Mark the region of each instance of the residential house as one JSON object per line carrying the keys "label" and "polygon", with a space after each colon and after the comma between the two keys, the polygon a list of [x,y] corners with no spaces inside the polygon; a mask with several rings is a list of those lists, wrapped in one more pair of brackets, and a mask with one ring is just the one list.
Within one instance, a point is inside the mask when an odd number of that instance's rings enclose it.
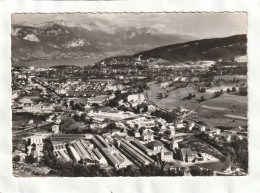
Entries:
{"label": "residential house", "polygon": [[153,133],[152,130],[148,129],[145,129],[142,134],[142,140],[145,141],[153,141],[154,139]]}

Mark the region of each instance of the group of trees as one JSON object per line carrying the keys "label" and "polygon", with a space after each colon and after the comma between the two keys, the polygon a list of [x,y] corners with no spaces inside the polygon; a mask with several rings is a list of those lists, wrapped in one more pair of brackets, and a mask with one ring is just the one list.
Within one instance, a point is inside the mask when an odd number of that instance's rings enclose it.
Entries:
{"label": "group of trees", "polygon": [[227,88],[226,92],[228,93],[232,92],[236,92],[236,87],[232,87],[231,89],[229,88]]}
{"label": "group of trees", "polygon": [[164,93],[159,93],[157,96],[158,99],[166,98],[170,95],[168,94],[169,92],[167,89],[167,93],[163,94]]}
{"label": "group of trees", "polygon": [[243,140],[237,140],[231,143],[230,146],[233,148],[236,155],[235,160],[235,162],[241,166],[247,173],[248,169],[248,141],[245,137]]}
{"label": "group of trees", "polygon": [[161,110],[157,110],[155,111],[154,111],[150,114],[153,116],[159,117],[166,120],[168,123],[174,122],[177,118],[175,114],[171,112],[165,112]]}
{"label": "group of trees", "polygon": [[102,131],[102,133],[110,133],[108,132],[112,133],[114,129],[115,130],[120,130],[116,125],[114,122],[110,122]]}
{"label": "group of trees", "polygon": [[207,100],[204,96],[201,96],[200,100],[199,101],[200,103],[203,102]]}
{"label": "group of trees", "polygon": [[20,160],[21,159],[19,155],[17,155],[13,157],[12,160],[13,162],[18,163]]}
{"label": "group of trees", "polygon": [[25,162],[28,163],[32,163],[30,164],[35,163],[38,161],[38,158],[33,156],[32,153],[31,155],[27,155],[25,158]]}
{"label": "group of trees", "polygon": [[193,94],[190,93],[188,96],[184,97],[184,101],[185,99],[189,100],[195,97],[197,95]]}
{"label": "group of trees", "polygon": [[194,166],[190,167],[190,172],[192,176],[211,176],[213,175],[213,171],[208,169],[197,167],[199,166]]}
{"label": "group of trees", "polygon": [[204,93],[206,92],[206,88],[204,87],[199,87],[198,90],[199,92]]}
{"label": "group of trees", "polygon": [[221,93],[222,95],[224,91],[223,90],[222,88],[220,91],[217,91],[214,93],[216,98],[221,96]]}
{"label": "group of trees", "polygon": [[115,98],[114,98],[110,100],[109,99],[108,106],[113,107],[118,107],[118,103],[120,100],[127,101],[126,99],[128,95],[127,93],[121,93],[120,89],[119,91],[118,89],[115,93]]}
{"label": "group of trees", "polygon": [[217,142],[212,139],[210,139],[205,133],[201,133],[195,136],[206,142],[210,145],[214,147],[220,151],[223,155],[224,156],[220,158],[228,164],[231,165],[236,164],[234,165],[238,165],[241,167],[246,171],[248,171],[248,142],[246,138],[242,140],[237,140],[229,144],[225,144],[222,146],[218,145]]}
{"label": "group of trees", "polygon": [[243,86],[242,85],[239,89],[239,94],[243,96],[247,96],[248,91],[247,93],[247,87]]}
{"label": "group of trees", "polygon": [[164,166],[160,167],[152,164],[148,165],[139,166],[139,168],[138,168],[134,166],[128,166],[128,167],[117,170],[114,170],[113,173],[116,176],[131,176],[135,177],[142,176],[183,176],[184,174],[184,173],[183,169],[178,168],[171,170],[164,170]]}
{"label": "group of trees", "polygon": [[70,101],[70,106],[72,110],[76,110],[83,111],[85,110],[85,105],[82,103],[75,103],[74,101]]}

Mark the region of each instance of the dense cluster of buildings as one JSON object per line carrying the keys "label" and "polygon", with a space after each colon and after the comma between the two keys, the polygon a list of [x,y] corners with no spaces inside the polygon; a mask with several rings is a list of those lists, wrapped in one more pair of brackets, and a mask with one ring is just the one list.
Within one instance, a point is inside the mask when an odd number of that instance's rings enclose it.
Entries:
{"label": "dense cluster of buildings", "polygon": [[[137,66],[149,61],[143,61],[139,59],[133,62],[133,66],[125,69],[115,69],[116,64],[120,64],[128,61],[118,61],[112,60],[99,66],[99,69],[94,68],[70,67],[59,67],[47,69],[25,68],[12,68],[12,86],[13,90],[12,99],[13,103],[12,108],[14,113],[28,113],[45,117],[42,122],[37,123],[38,127],[47,125],[47,129],[43,129],[28,137],[23,138],[25,155],[31,155],[40,159],[43,155],[44,138],[50,137],[54,155],[64,162],[73,162],[86,165],[98,165],[107,169],[114,168],[119,169],[132,165],[139,166],[153,164],[158,166],[162,163],[171,163],[177,167],[181,167],[188,163],[189,165],[218,159],[205,152],[193,151],[191,147],[182,147],[183,136],[193,135],[203,133],[220,144],[228,143],[236,139],[242,140],[247,137],[247,133],[242,128],[227,130],[222,130],[182,117],[185,112],[181,109],[175,112],[176,120],[170,122],[161,116],[152,116],[151,112],[158,110],[165,113],[165,111],[149,101],[143,91],[137,86],[136,82],[144,84],[142,77],[157,75],[165,81],[160,83],[160,88],[165,88],[176,82],[199,82],[198,75],[204,72],[214,65],[209,62],[197,69],[192,67],[188,69],[184,66],[158,65],[152,68],[147,68],[137,71]],[[63,132],[70,126],[62,124],[69,118],[84,125],[89,130],[77,133],[76,129],[81,129],[81,125],[66,132]],[[30,120],[28,124],[22,127],[26,130],[36,128],[34,120]],[[98,75],[105,73],[109,76],[101,79]],[[165,78],[167,74],[170,74],[169,78]],[[103,131],[110,126],[110,130]],[[192,78],[187,77],[192,73]]]}

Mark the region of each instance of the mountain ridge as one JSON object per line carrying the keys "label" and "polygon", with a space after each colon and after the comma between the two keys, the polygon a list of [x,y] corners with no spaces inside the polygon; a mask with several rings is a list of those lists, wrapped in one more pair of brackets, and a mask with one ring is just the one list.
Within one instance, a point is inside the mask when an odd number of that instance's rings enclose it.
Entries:
{"label": "mountain ridge", "polygon": [[247,55],[247,38],[246,34],[239,34],[241,35],[228,36],[230,37],[214,38],[204,39],[191,41],[183,43],[179,43],[171,45],[164,46],[148,50],[134,54],[133,57],[136,57],[141,54],[144,59],[152,57],[155,58],[159,58],[171,61],[178,61],[197,60],[201,60],[201,59],[205,60],[209,59],[211,60],[226,59],[232,59],[236,55]]}
{"label": "mountain ridge", "polygon": [[125,55],[110,57],[100,61],[100,63],[104,61],[104,62],[108,62],[114,60],[122,61],[125,59],[133,61],[137,58],[141,57],[142,60],[156,59],[160,59],[171,62],[177,63],[182,62],[208,60],[215,60],[213,61],[222,60],[232,60],[238,57],[247,55],[247,37],[245,33],[240,35],[236,35],[227,37],[219,38],[213,38],[205,39],[190,41],[182,43],[172,44],[155,48],[141,52],[131,55]]}
{"label": "mountain ridge", "polygon": [[[176,34],[170,35],[161,33],[157,30],[153,28],[137,28],[131,27],[123,28],[119,26],[103,23],[99,21],[90,21],[86,24],[78,24],[71,22],[60,21],[56,22],[48,22],[37,24],[32,24],[24,23],[23,25],[17,24],[13,24],[11,33],[12,41],[12,61],[31,60],[35,60],[45,58],[56,58],[69,57],[67,58],[76,57],[95,57],[102,55],[108,57],[115,53],[122,54],[132,54],[149,49],[165,45],[169,43],[179,43],[194,39],[193,37]],[[71,46],[73,47],[63,46],[69,44],[74,41],[78,41],[83,42],[78,46]],[[73,45],[77,45],[76,43],[72,43]]]}

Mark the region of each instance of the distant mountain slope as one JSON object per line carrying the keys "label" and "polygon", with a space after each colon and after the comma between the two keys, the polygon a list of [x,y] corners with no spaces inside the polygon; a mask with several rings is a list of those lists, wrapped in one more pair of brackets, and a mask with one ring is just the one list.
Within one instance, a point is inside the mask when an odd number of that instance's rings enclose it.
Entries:
{"label": "distant mountain slope", "polygon": [[142,54],[142,59],[155,58],[159,58],[164,59],[170,61],[180,62],[185,61],[208,60],[231,59],[237,56],[243,55],[247,55],[247,39],[246,35],[238,35],[234,36],[222,38],[207,39],[188,42],[165,46],[146,51],[133,55],[133,57],[137,57]]}
{"label": "distant mountain slope", "polygon": [[175,34],[171,35],[163,34],[156,29],[152,28],[136,28],[132,27],[124,28],[104,22],[96,21],[90,21],[86,24],[76,24],[72,22],[58,21],[54,22],[49,22],[37,24],[20,24],[12,25],[12,61],[45,59],[52,58],[70,58],[82,56],[87,57],[107,57],[115,55],[129,55],[152,48],[175,43],[185,42],[194,39],[193,37]]}

